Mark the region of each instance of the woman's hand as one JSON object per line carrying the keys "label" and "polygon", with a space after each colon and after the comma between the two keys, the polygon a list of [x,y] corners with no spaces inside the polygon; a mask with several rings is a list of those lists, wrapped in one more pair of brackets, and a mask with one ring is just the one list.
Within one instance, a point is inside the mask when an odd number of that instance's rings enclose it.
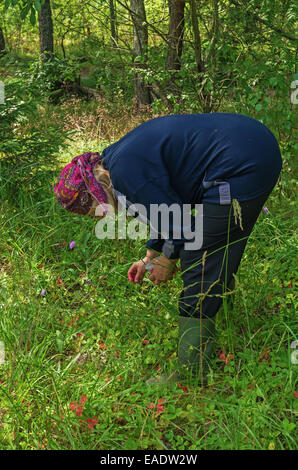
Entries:
{"label": "woman's hand", "polygon": [[146,264],[151,263],[155,266],[151,271],[151,274],[149,278],[152,281],[157,285],[166,281],[173,279],[173,276],[176,271],[176,264],[177,260],[170,260],[163,256],[159,257],[159,253],[151,250],[147,250],[147,254],[145,258],[132,264],[132,265],[128,271],[128,277],[129,281],[136,283],[141,283],[145,275],[146,271]]}
{"label": "woman's hand", "polygon": [[176,266],[177,260],[171,260],[167,259],[164,255],[156,260],[151,261],[154,266],[154,267],[149,278],[152,281],[157,285],[168,281],[173,279],[173,276],[175,272],[175,268]]}
{"label": "woman's hand", "polygon": [[146,272],[146,264],[148,261],[146,262],[144,257],[144,260],[139,260],[141,261],[134,262],[128,271],[128,277],[129,281],[136,283],[138,283],[142,282]]}
{"label": "woman's hand", "polygon": [[136,283],[140,283],[143,279],[145,275],[146,271],[146,264],[150,263],[153,259],[160,255],[159,254],[159,253],[153,250],[148,249],[145,257],[141,260],[137,262],[133,263],[128,272],[128,277],[129,281]]}

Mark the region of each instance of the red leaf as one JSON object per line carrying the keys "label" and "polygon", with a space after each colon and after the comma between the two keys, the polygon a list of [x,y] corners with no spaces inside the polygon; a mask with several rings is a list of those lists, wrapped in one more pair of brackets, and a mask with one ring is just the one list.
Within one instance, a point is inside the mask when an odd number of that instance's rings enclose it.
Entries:
{"label": "red leaf", "polygon": [[85,394],[83,394],[80,398],[80,404],[84,404],[85,403],[87,399],[87,395]]}
{"label": "red leaf", "polygon": [[75,401],[74,401],[69,404],[69,408],[71,411],[75,411],[77,409],[78,405],[79,404]]}
{"label": "red leaf", "polygon": [[89,418],[84,420],[84,421],[87,425],[90,430],[94,430],[93,429],[96,424],[98,424],[98,420],[95,416],[94,418]]}
{"label": "red leaf", "polygon": [[82,415],[84,408],[83,406],[79,406],[76,408],[75,415],[80,417]]}
{"label": "red leaf", "polygon": [[147,408],[150,409],[154,409],[155,407],[156,406],[152,403],[151,403],[147,405]]}
{"label": "red leaf", "polygon": [[188,388],[186,386],[182,386],[179,381],[177,384],[178,388],[182,389],[185,393],[188,393]]}

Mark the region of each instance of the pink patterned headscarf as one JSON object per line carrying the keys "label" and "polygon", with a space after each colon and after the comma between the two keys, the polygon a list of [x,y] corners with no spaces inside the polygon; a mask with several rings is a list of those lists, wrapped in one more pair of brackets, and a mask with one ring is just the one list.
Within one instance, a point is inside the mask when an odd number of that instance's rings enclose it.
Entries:
{"label": "pink patterned headscarf", "polygon": [[107,203],[107,196],[101,185],[97,181],[93,173],[93,170],[95,166],[101,158],[100,154],[98,152],[94,153],[87,152],[72,159],[71,163],[64,167],[60,175],[58,183],[55,186],[53,190],[60,205],[64,208],[72,212],[85,215],[88,213],[92,205],[94,199],[103,206],[105,213],[107,213],[107,208],[104,203]]}

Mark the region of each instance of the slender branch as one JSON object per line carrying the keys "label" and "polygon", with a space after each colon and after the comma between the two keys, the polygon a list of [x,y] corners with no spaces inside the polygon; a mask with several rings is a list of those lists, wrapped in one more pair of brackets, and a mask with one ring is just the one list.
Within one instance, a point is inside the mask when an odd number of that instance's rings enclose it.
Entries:
{"label": "slender branch", "polygon": [[[251,16],[257,21],[263,24],[282,36],[292,41],[298,41],[298,37],[292,35],[269,23],[271,22],[268,21],[263,19],[258,15],[249,11],[246,12]],[[238,2],[234,0],[231,0],[231,3],[238,7],[242,7],[244,5],[242,5]]]}
{"label": "slender branch", "polygon": [[264,20],[257,15],[253,13],[253,17],[258,21],[267,26],[274,31],[284,37],[290,40],[294,41],[298,41],[298,37],[290,35],[290,34],[272,25],[267,21]]}
{"label": "slender branch", "polygon": [[214,52],[215,44],[217,39],[218,33],[218,26],[219,22],[218,13],[218,0],[214,0],[212,1],[213,7],[213,18],[212,31],[212,35],[210,47],[206,62],[208,65],[211,58],[213,59],[213,62],[215,62]]}
{"label": "slender branch", "polygon": [[190,0],[191,15],[193,31],[194,39],[194,44],[195,58],[198,72],[202,72],[204,69],[204,64],[202,59],[201,42],[200,33],[198,23],[198,18],[195,0]]}
{"label": "slender branch", "polygon": [[117,2],[118,3],[126,9],[128,10],[131,15],[135,15],[135,17],[139,17],[140,20],[143,20],[144,23],[154,31],[167,43],[168,43],[168,40],[161,31],[156,28],[153,24],[148,22],[147,19],[145,20],[142,19],[141,15],[136,14],[129,6],[123,3],[119,0],[116,0]]}

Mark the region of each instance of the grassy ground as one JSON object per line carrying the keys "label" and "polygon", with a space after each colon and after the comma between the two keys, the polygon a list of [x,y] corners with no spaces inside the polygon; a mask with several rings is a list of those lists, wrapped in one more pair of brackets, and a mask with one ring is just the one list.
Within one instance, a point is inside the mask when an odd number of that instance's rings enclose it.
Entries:
{"label": "grassy ground", "polygon": [[[208,386],[203,389],[176,385],[173,389],[148,388],[145,384],[147,378],[168,369],[175,363],[177,340],[177,300],[182,284],[180,273],[165,287],[153,286],[147,278],[141,286],[128,283],[127,271],[131,264],[144,255],[144,243],[140,240],[98,240],[94,234],[95,222],[63,211],[57,204],[49,188],[54,181],[44,174],[43,190],[19,199],[18,206],[12,205],[3,185],[1,190],[0,275],[0,339],[5,345],[5,363],[0,366],[0,448],[5,449],[279,449],[295,449],[295,418],[297,414],[297,367],[291,344],[296,339],[294,286],[296,270],[296,252],[293,219],[295,213],[293,199],[294,183],[291,171],[285,162],[281,180],[268,201],[268,212],[262,212],[248,244],[236,281],[234,306],[230,311],[223,309],[217,317],[217,340]],[[71,101],[58,108],[41,108],[37,117],[43,123],[58,120],[62,113],[69,127],[75,131],[67,148],[57,160],[57,176],[61,166],[74,156],[87,150],[98,151],[150,116],[134,114],[122,107],[112,111],[103,103]],[[68,246],[72,240],[76,243],[73,249]]]}

